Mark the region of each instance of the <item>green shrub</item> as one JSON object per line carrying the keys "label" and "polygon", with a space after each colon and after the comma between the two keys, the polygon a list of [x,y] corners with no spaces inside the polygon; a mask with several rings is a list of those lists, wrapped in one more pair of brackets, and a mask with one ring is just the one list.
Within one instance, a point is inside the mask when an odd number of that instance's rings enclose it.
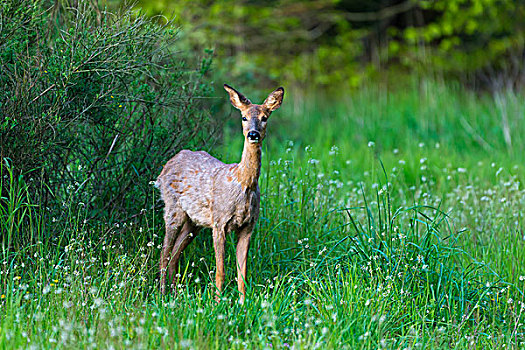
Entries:
{"label": "green shrub", "polygon": [[147,184],[156,177],[165,161],[182,147],[205,147],[213,141],[214,122],[204,110],[202,101],[212,93],[212,87],[205,79],[211,63],[209,52],[199,63],[184,58],[176,49],[177,32],[170,23],[160,25],[128,9],[114,14],[101,11],[85,1],[72,8],[57,0],[49,11],[45,1],[24,2],[14,1],[0,4],[1,25],[0,30],[0,103],[1,115],[0,124],[1,158],[11,158],[13,168],[25,173],[32,171],[34,179],[47,185],[41,200],[44,205],[60,204],[73,197],[85,203],[90,210],[89,216],[120,219],[136,215],[147,203]]}

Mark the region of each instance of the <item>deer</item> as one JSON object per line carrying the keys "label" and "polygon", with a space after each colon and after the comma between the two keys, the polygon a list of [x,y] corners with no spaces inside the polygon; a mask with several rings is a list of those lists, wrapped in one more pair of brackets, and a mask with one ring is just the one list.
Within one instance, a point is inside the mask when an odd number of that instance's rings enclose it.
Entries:
{"label": "deer", "polygon": [[226,164],[203,151],[182,150],[166,163],[156,181],[156,185],[160,190],[164,206],[165,235],[160,258],[160,289],[162,294],[166,294],[166,278],[175,283],[181,254],[196,236],[196,231],[202,228],[211,228],[216,262],[215,290],[216,294],[215,299],[219,303],[225,277],[224,259],[226,235],[235,231],[237,238],[236,254],[238,290],[240,294],[239,303],[243,305],[246,295],[246,276],[248,252],[253,230],[259,216],[260,202],[260,191],[258,183],[261,167],[262,142],[266,135],[267,122],[270,114],[281,106],[284,95],[284,88],[280,87],[270,93],[262,104],[255,104],[231,86],[224,84],[224,88],[228,93],[232,105],[241,112],[244,144],[240,163]]}

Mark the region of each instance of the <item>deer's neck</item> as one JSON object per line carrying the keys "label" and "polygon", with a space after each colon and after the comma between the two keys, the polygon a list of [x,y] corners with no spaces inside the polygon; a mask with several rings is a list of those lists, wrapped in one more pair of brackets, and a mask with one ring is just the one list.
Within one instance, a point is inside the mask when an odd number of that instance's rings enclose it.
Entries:
{"label": "deer's neck", "polygon": [[261,163],[261,144],[259,143],[252,144],[245,140],[244,147],[241,160],[238,166],[238,171],[237,176],[239,181],[244,188],[248,188],[253,190],[257,187],[258,179],[260,175]]}

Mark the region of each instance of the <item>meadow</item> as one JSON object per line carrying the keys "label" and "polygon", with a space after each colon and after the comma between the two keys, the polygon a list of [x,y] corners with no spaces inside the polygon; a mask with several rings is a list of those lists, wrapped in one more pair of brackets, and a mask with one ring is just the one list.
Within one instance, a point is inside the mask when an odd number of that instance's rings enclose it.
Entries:
{"label": "meadow", "polygon": [[[83,203],[73,200],[64,202],[60,217],[51,216],[26,190],[31,179],[15,176],[5,160],[2,165],[0,182],[10,184],[0,209],[0,226],[4,236],[0,258],[0,347],[14,349],[106,348],[111,349],[179,348],[272,349],[378,348],[393,349],[496,349],[524,347],[525,222],[525,168],[523,163],[525,126],[525,101],[520,93],[504,92],[494,96],[470,92],[461,86],[426,80],[412,82],[395,88],[373,86],[335,96],[301,95],[287,90],[282,108],[270,117],[263,151],[261,212],[249,252],[247,301],[239,306],[235,278],[234,234],[227,237],[226,286],[221,303],[215,303],[213,247],[210,232],[202,231],[183,255],[181,276],[168,295],[160,295],[158,285],[158,264],[163,235],[162,213],[156,204],[160,196],[152,184],[153,201],[135,221],[107,225],[90,223]],[[222,143],[210,152],[225,162],[238,162],[242,149],[239,114],[232,109]],[[15,234],[26,238],[28,245],[15,241]],[[215,95],[227,99],[222,90]]]}

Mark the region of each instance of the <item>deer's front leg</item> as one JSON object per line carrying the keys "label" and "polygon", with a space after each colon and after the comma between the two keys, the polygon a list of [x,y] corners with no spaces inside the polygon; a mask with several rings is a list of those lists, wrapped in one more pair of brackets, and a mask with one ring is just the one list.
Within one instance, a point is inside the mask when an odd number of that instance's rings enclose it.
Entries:
{"label": "deer's front leg", "polygon": [[243,304],[245,299],[246,289],[245,285],[246,277],[246,273],[247,259],[250,241],[251,236],[253,228],[252,226],[248,226],[239,231],[238,238],[237,249],[236,253],[237,261],[237,277],[238,289],[241,295],[240,296],[239,303]]}
{"label": "deer's front leg", "polygon": [[223,228],[219,228],[215,227],[213,230],[213,238],[215,254],[216,262],[216,289],[217,294],[216,298],[218,302],[221,293],[225,277],[224,263],[225,247],[225,232]]}

